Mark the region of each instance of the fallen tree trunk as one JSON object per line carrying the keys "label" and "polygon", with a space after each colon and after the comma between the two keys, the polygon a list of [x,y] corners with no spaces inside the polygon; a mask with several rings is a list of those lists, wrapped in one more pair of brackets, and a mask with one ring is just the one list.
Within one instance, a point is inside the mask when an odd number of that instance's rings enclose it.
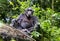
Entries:
{"label": "fallen tree trunk", "polygon": [[3,36],[3,33],[8,36],[12,37],[13,38],[17,38],[30,41],[37,41],[28,35],[24,34],[24,32],[15,28],[12,27],[7,25],[4,25],[0,27],[0,36]]}

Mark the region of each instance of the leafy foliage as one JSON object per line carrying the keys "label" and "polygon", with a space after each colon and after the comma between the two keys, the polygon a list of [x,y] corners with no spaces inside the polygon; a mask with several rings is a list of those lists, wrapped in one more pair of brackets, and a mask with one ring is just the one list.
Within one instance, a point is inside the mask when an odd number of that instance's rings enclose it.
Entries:
{"label": "leafy foliage", "polygon": [[[30,35],[38,41],[60,41],[60,11],[59,13],[60,9],[59,5],[60,7],[59,3],[60,5],[59,1],[60,2],[59,0],[2,0],[4,1],[0,0],[0,20],[5,22],[6,23],[10,23],[11,21],[11,19],[16,18],[17,18],[19,14],[24,13],[25,9],[29,7],[33,8],[34,12],[34,16],[37,16],[39,21],[40,25],[39,31],[35,31],[31,33],[33,35]],[[14,41],[13,39],[12,41]]]}

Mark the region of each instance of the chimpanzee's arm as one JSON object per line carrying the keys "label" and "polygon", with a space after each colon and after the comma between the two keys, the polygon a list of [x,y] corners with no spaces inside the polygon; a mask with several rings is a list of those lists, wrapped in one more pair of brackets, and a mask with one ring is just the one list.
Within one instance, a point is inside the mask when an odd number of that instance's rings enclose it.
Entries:
{"label": "chimpanzee's arm", "polygon": [[29,29],[27,30],[31,32],[37,29],[38,23],[38,18],[34,16],[33,17],[33,21],[32,25],[33,23],[32,27],[28,28]]}
{"label": "chimpanzee's arm", "polygon": [[18,18],[17,17],[17,22],[20,24],[23,19],[24,14],[20,14]]}
{"label": "chimpanzee's arm", "polygon": [[12,19],[10,26],[13,26],[13,28],[16,23],[16,19]]}
{"label": "chimpanzee's arm", "polygon": [[23,16],[22,14],[20,15],[19,15],[18,19],[12,19],[10,26],[12,26],[16,28],[17,28],[21,27],[19,26],[22,20]]}

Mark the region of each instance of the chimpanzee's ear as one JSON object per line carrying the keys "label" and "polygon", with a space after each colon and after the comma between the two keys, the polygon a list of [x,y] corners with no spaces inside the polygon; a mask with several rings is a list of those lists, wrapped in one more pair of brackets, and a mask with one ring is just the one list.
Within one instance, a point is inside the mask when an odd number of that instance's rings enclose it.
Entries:
{"label": "chimpanzee's ear", "polygon": [[31,11],[34,12],[34,10]]}

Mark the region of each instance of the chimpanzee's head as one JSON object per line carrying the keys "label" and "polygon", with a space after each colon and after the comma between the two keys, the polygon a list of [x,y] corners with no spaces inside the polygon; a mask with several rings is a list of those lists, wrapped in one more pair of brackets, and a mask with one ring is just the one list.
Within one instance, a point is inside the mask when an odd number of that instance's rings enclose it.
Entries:
{"label": "chimpanzee's head", "polygon": [[32,8],[29,8],[24,11],[27,13],[25,13],[27,17],[32,16],[34,11],[33,12]]}

